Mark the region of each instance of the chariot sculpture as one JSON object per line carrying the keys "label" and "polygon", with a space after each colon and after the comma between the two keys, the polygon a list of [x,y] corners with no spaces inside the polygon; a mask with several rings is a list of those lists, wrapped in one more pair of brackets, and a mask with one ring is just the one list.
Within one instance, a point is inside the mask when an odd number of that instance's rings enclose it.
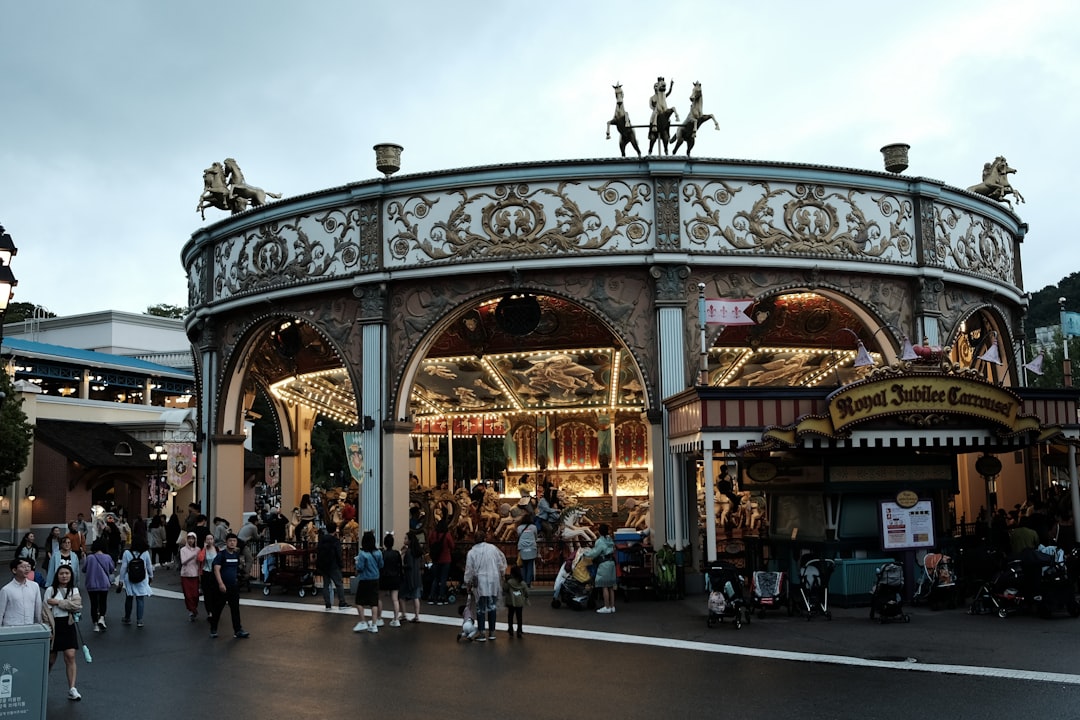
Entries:
{"label": "chariot sculpture", "polygon": [[702,105],[701,84],[695,81],[690,98],[691,108],[682,124],[672,132],[671,123],[672,115],[677,123],[680,118],[675,108],[667,106],[667,100],[674,88],[674,80],[669,83],[663,77],[659,77],[653,87],[653,93],[649,102],[651,114],[649,125],[633,125],[624,106],[622,85],[618,83],[614,87],[616,99],[616,106],[613,118],[607,123],[606,138],[610,140],[612,124],[619,133],[619,145],[621,156],[626,157],[626,148],[629,144],[641,156],[634,128],[648,127],[648,154],[652,155],[654,147],[658,147],[667,156],[670,142],[675,144],[672,154],[685,144],[688,157],[696,141],[697,129],[710,119],[719,131],[719,125],[714,115],[703,113]]}

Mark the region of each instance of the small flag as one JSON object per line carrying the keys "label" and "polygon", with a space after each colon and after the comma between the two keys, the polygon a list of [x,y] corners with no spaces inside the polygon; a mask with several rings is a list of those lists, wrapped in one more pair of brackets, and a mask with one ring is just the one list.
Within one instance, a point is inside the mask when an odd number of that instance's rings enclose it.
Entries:
{"label": "small flag", "polygon": [[1024,368],[1037,375],[1043,375],[1043,365],[1044,357],[1043,353],[1040,353],[1028,363],[1023,366]]}
{"label": "small flag", "polygon": [[745,325],[753,325],[757,323],[745,313],[754,303],[754,299],[705,299],[704,304],[704,323],[708,325],[724,325],[728,326]]}
{"label": "small flag", "polygon": [[979,356],[979,360],[1000,365],[1002,364],[998,347],[997,334],[995,331],[992,335],[991,347],[986,352]]}

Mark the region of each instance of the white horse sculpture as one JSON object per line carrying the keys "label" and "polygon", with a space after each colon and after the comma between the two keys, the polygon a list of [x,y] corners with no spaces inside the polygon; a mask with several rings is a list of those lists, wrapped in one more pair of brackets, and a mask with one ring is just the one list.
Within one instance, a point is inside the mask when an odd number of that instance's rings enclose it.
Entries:
{"label": "white horse sculpture", "polygon": [[596,535],[588,526],[587,510],[579,505],[568,509],[563,513],[560,534],[561,539],[571,542],[578,541],[586,541],[591,542],[596,540]]}
{"label": "white horse sculpture", "polygon": [[1007,204],[1011,210],[1012,204],[1006,196],[1013,195],[1018,203],[1025,203],[1024,198],[1010,184],[1008,175],[1017,171],[1010,167],[1006,159],[1002,156],[997,156],[993,162],[984,164],[982,175],[982,183],[969,187],[968,191],[986,196],[994,200]]}

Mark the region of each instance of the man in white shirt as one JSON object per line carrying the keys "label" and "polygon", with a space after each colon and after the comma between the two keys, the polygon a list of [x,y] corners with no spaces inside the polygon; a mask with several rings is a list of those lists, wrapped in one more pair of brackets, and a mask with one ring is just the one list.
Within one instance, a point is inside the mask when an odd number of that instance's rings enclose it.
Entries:
{"label": "man in white shirt", "polygon": [[[475,585],[480,596],[477,605],[478,643],[495,639],[495,631],[498,597],[501,591],[502,579],[505,574],[507,565],[506,557],[499,548],[487,541],[487,534],[485,530],[478,530],[475,535],[475,544],[467,554],[464,580],[467,586]],[[489,628],[487,637],[484,636],[485,620]]]}
{"label": "man in white shirt", "polygon": [[11,561],[10,566],[13,576],[12,581],[0,589],[0,626],[19,626],[35,624],[41,622],[42,601],[40,588],[37,583],[29,580],[32,568],[28,560],[15,558]]}

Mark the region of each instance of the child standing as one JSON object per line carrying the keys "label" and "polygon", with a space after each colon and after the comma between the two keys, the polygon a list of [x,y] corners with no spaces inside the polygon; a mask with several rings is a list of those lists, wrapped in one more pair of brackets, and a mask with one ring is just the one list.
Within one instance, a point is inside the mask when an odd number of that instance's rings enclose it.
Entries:
{"label": "child standing", "polygon": [[523,637],[522,626],[523,608],[528,605],[529,587],[524,581],[521,568],[514,564],[510,569],[510,576],[504,580],[503,591],[508,612],[508,632],[510,637],[514,637],[514,619],[518,620],[516,634],[519,638]]}

